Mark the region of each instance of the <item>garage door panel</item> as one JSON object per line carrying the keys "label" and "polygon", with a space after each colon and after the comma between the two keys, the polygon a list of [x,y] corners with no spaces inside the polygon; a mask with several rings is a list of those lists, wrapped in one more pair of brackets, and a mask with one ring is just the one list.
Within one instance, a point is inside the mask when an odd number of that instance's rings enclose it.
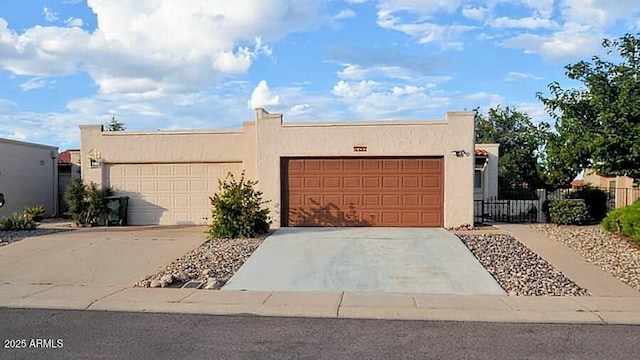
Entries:
{"label": "garage door panel", "polygon": [[235,174],[240,174],[242,170],[242,163],[186,163],[182,164],[106,164],[107,185],[116,189],[118,195],[129,196],[129,223],[134,225],[153,224],[207,224],[205,218],[210,216],[211,206],[209,197],[218,191],[218,179],[224,179],[228,170]]}
{"label": "garage door panel", "polygon": [[379,177],[370,176],[366,176],[362,178],[362,187],[371,189],[372,188],[377,189],[381,187],[381,180],[383,180]]}
{"label": "garage door panel", "polygon": [[420,184],[421,180],[418,176],[407,176],[402,178],[402,188],[405,189],[416,189],[420,188]]}
{"label": "garage door panel", "polygon": [[[322,159],[285,159],[283,163],[285,167],[283,201],[284,206],[290,208],[284,212],[283,224],[291,226],[301,225],[306,226],[343,226],[347,223],[363,226],[442,226],[443,206],[442,158],[360,158]],[[304,220],[295,219],[292,214],[304,214]]]}
{"label": "garage door panel", "polygon": [[322,181],[320,177],[318,176],[314,176],[312,177],[308,177],[304,178],[304,187],[308,189],[312,188],[317,189],[321,188]]}
{"label": "garage door panel", "polygon": [[400,178],[395,176],[384,176],[382,179],[382,185],[384,188],[391,189],[398,189],[400,186]]}
{"label": "garage door panel", "polygon": [[357,206],[361,205],[361,196],[357,195],[343,195],[343,203],[344,205],[353,206]]}
{"label": "garage door panel", "polygon": [[327,160],[323,162],[323,170],[326,171],[340,171],[341,169],[341,160],[337,159],[333,160]]}
{"label": "garage door panel", "polygon": [[323,181],[323,187],[326,188],[341,188],[342,182],[340,177],[324,177],[322,181]]}
{"label": "garage door panel", "polygon": [[343,188],[348,189],[348,188],[359,189],[361,186],[361,177],[344,177],[342,181],[343,181]]}
{"label": "garage door panel", "polygon": [[362,170],[366,172],[378,172],[382,169],[380,160],[372,159],[366,159],[362,160]]}
{"label": "garage door panel", "polygon": [[172,182],[171,181],[163,180],[161,181],[157,181],[157,190],[161,192],[168,192],[173,191],[172,184]]}

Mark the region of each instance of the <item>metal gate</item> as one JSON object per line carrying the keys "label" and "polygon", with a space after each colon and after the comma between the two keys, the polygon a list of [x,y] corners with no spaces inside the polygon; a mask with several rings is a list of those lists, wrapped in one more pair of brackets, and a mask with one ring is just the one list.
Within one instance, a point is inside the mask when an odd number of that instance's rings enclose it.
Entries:
{"label": "metal gate", "polygon": [[539,216],[539,201],[535,200],[508,200],[488,199],[486,200],[474,200],[474,222],[478,224],[482,224],[499,222],[512,223],[536,223],[540,221]]}

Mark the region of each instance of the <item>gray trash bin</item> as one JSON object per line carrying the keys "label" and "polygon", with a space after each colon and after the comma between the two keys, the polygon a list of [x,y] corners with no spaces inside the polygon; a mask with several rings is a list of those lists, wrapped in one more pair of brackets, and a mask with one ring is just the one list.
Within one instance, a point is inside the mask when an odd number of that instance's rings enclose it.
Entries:
{"label": "gray trash bin", "polygon": [[128,225],[128,203],[129,197],[125,196],[112,196],[106,198],[107,204],[107,210],[108,208],[106,223],[107,226],[123,226]]}

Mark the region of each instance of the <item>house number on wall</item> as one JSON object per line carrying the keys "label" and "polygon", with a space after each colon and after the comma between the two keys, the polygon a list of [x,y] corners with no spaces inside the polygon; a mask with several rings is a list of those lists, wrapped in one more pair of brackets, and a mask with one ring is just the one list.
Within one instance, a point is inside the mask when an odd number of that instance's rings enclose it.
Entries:
{"label": "house number on wall", "polygon": [[365,152],[367,151],[367,147],[365,146],[354,146],[353,149],[354,152]]}

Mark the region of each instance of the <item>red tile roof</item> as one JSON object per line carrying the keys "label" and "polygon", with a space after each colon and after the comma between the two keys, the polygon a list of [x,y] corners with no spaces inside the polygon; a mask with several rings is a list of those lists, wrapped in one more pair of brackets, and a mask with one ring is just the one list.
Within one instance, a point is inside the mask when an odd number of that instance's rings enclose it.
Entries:
{"label": "red tile roof", "polygon": [[63,163],[70,164],[71,162],[71,151],[78,151],[76,150],[66,150],[64,151],[58,155],[58,161],[59,163]]}
{"label": "red tile roof", "polygon": [[475,154],[476,156],[487,157],[489,156],[489,154],[487,150],[479,148],[476,148],[475,150]]}
{"label": "red tile roof", "polygon": [[584,180],[578,179],[576,179],[571,182],[572,189],[573,188],[579,188],[584,186],[585,184]]}

